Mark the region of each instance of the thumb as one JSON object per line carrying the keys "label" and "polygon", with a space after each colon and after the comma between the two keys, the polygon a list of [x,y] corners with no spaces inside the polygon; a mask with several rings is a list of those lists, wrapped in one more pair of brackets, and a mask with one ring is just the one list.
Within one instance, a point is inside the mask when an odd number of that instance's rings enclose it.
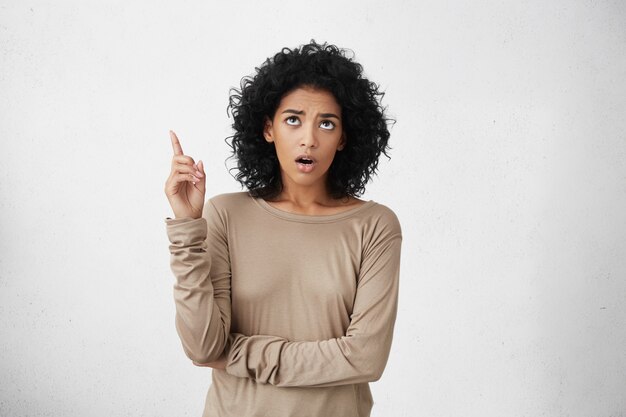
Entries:
{"label": "thumb", "polygon": [[199,171],[203,174],[201,178],[200,176],[200,181],[196,183],[196,188],[201,191],[205,191],[206,181],[206,175],[204,171],[204,168],[203,163],[200,159],[196,164],[196,167],[197,165]]}

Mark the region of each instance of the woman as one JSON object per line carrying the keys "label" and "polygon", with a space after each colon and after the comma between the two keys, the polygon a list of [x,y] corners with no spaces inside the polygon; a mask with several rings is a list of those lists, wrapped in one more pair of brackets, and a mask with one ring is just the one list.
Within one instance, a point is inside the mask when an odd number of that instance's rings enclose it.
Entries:
{"label": "woman", "polygon": [[174,155],[165,191],[176,218],[165,218],[170,247],[176,310],[176,326],[184,351],[195,365],[214,368],[203,416],[317,416],[369,416],[373,403],[368,383],[380,379],[389,355],[396,316],[402,234],[397,216],[385,205],[356,198],[376,171],[379,154],[386,151],[389,134],[377,85],[362,77],[362,68],[336,46],[312,42],[294,50],[285,48],[266,62],[231,95],[229,107],[234,118],[231,148],[238,162],[237,180],[249,190],[216,195],[205,201],[206,175],[203,164],[184,154],[177,136],[170,131]]}

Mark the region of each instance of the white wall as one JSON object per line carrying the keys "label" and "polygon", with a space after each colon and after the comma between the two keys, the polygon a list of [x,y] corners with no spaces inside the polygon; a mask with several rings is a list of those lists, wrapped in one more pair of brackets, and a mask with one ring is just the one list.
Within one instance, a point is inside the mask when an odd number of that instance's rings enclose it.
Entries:
{"label": "white wall", "polygon": [[225,168],[230,121],[226,114],[228,89],[283,46],[296,46],[313,38],[353,49],[369,77],[382,85],[390,114],[398,120],[392,131],[392,159],[381,158],[380,173],[363,197],[381,202],[396,210],[404,230],[400,309],[391,356],[383,378],[372,386],[376,403],[372,416],[626,416],[626,67],[626,5],[620,1],[329,2],[231,1],[159,5],[149,1],[83,2],[1,1],[0,6],[0,344],[0,416],[200,416],[211,370],[192,366],[184,355],[174,328],[173,282],[163,218],[172,214],[163,191],[171,157],[168,129],[177,131],[186,153],[204,161],[211,180],[209,194],[242,190]]}

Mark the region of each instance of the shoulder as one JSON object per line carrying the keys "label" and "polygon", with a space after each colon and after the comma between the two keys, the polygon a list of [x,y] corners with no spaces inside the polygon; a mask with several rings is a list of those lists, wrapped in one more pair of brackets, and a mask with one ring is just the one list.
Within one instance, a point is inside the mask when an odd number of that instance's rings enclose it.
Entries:
{"label": "shoulder", "polygon": [[246,190],[240,192],[231,192],[216,194],[207,199],[204,205],[203,212],[203,216],[208,219],[212,216],[217,216],[221,220],[223,224],[226,224],[228,217],[245,207],[247,202],[248,204],[251,198]]}
{"label": "shoulder", "polygon": [[363,222],[362,237],[362,256],[364,260],[374,260],[370,262],[386,261],[381,257],[384,253],[396,255],[400,253],[403,238],[401,224],[397,215],[391,208],[384,204],[375,202],[366,212],[368,212]]}
{"label": "shoulder", "polygon": [[237,192],[230,192],[217,194],[207,199],[206,204],[212,204],[219,211],[223,209],[229,209],[237,207],[244,203],[249,201],[251,197],[247,191],[241,191]]}
{"label": "shoulder", "polygon": [[397,235],[402,236],[402,230],[400,221],[394,210],[382,203],[375,202],[375,204],[368,210],[366,210],[367,214],[365,225],[373,233],[389,236]]}

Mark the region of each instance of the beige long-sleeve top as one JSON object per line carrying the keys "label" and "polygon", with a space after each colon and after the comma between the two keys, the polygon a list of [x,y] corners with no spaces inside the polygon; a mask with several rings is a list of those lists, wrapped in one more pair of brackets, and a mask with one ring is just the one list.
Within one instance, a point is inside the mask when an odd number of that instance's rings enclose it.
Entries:
{"label": "beige long-sleeve top", "polygon": [[289,417],[370,416],[373,401],[368,383],[381,377],[390,351],[397,308],[402,233],[398,219],[391,209],[372,200],[354,208],[332,215],[308,215],[285,212],[243,191],[217,195],[207,200],[201,218],[165,219],[175,283],[176,328],[186,355],[195,362],[206,363],[217,360],[225,350],[228,356],[226,370],[213,369],[203,417]]}

